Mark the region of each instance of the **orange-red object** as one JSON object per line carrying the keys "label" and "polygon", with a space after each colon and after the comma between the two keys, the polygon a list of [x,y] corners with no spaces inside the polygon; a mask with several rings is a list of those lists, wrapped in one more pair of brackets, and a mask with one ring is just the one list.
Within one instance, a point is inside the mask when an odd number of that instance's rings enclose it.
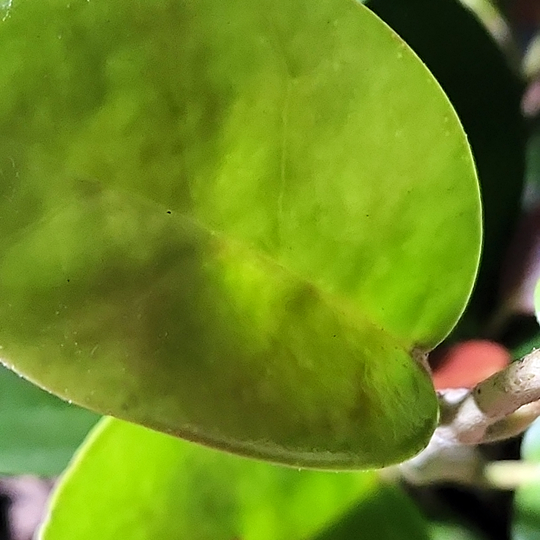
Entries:
{"label": "orange-red object", "polygon": [[498,343],[486,340],[470,340],[452,346],[441,353],[441,360],[438,366],[434,371],[433,376],[434,385],[437,390],[448,388],[472,388],[478,383],[507,366],[511,360],[510,352],[504,347]]}

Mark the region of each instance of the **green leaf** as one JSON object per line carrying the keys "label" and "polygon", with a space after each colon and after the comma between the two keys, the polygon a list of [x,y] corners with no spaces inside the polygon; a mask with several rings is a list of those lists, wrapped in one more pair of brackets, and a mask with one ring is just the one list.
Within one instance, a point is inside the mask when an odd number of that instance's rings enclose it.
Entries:
{"label": "green leaf", "polygon": [[90,412],[68,404],[40,389],[0,366],[0,474],[34,474],[50,476],[59,474],[67,465],[70,458],[98,417]]}
{"label": "green leaf", "polygon": [[0,145],[3,180],[0,201],[0,338],[4,363],[59,395],[92,409],[234,452],[290,464],[334,468],[378,467],[406,459],[427,444],[437,418],[437,402],[429,377],[416,360],[448,333],[463,310],[474,279],[480,248],[480,206],[478,188],[468,144],[452,107],[431,75],[407,46],[366,8],[349,0],[263,2],[200,0],[115,0],[49,0],[8,7],[0,31],[0,87],[7,89],[0,105],[0,124],[7,135]]}
{"label": "green leaf", "polygon": [[[175,539],[212,540],[239,538],[243,540],[286,540],[312,537],[351,509],[364,509],[363,518],[356,522],[366,533],[366,527],[377,527],[388,532],[378,537],[382,540],[395,538],[390,531],[407,529],[416,532],[415,538],[422,539],[422,524],[406,499],[395,488],[384,486],[374,472],[352,473],[333,473],[291,469],[240,458],[200,447],[138,426],[108,418],[100,424],[74,459],[53,497],[50,513],[42,529],[41,540],[90,539],[99,538],[103,540],[122,538],[133,540]],[[405,521],[388,520],[388,514],[381,511],[383,502],[388,503],[386,511],[394,511]]]}
{"label": "green leaf", "polygon": [[[514,514],[512,524],[512,540],[538,540],[540,537],[540,482],[532,480],[532,481],[521,486],[516,490],[514,500]],[[521,449],[521,455],[524,460],[528,462],[540,463],[540,420],[536,420],[528,429],[523,438]]]}

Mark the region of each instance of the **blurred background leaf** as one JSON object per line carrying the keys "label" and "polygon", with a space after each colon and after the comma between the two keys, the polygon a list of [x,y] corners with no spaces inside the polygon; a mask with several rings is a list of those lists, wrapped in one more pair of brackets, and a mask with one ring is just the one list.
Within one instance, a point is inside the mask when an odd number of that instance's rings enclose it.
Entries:
{"label": "blurred background leaf", "polygon": [[67,465],[72,455],[99,417],[95,414],[76,406],[65,402],[32,384],[0,365],[0,474],[34,474],[51,476],[59,474]]}
{"label": "blurred background leaf", "polygon": [[431,540],[487,540],[487,537],[480,532],[472,529],[458,522],[444,522],[430,522],[429,531]]}
{"label": "blurred background leaf", "polygon": [[110,540],[121,538],[143,540],[165,539],[216,540],[286,540],[316,538],[322,540],[353,538],[354,534],[382,540],[404,538],[426,539],[426,525],[412,504],[397,488],[384,485],[376,472],[334,473],[291,469],[237,457],[206,448],[114,419],[105,419],[93,432],[68,469],[54,496],[49,516],[41,536],[43,540],[91,539]]}
{"label": "blurred background leaf", "polygon": [[[540,481],[534,480],[529,483],[522,485],[516,490],[514,504],[514,513],[512,527],[512,540],[540,540]],[[523,438],[521,450],[522,459],[527,462],[538,463],[540,468],[540,419],[538,419],[528,429]]]}

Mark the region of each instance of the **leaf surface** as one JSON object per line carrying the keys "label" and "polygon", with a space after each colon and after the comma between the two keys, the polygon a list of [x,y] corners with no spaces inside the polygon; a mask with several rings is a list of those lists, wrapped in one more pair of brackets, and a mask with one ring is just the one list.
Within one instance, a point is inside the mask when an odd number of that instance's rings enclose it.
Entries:
{"label": "leaf surface", "polygon": [[[437,344],[452,328],[464,307],[475,277],[480,245],[480,204],[476,177],[465,135],[451,106],[432,76],[399,38],[364,7],[349,0],[248,3],[244,0],[72,1],[25,2],[7,9],[0,31],[2,49],[0,123],[7,137],[1,142],[0,229],[0,343],[5,364],[61,396],[89,408],[224,449],[284,463],[327,468],[375,467],[406,459],[426,445],[438,416],[432,382],[414,357]],[[51,21],[42,32],[34,28],[44,20]]]}

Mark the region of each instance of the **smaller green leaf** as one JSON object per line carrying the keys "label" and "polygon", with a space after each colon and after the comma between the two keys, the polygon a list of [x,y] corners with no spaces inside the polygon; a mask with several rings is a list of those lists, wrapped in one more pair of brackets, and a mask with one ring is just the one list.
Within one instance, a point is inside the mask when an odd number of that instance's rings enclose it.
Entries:
{"label": "smaller green leaf", "polygon": [[[69,467],[53,498],[50,513],[40,535],[41,540],[148,539],[230,540],[234,538],[245,540],[288,540],[314,537],[353,507],[378,510],[365,522],[371,527],[377,527],[388,521],[380,505],[381,497],[395,502],[389,507],[401,513],[398,507],[404,503],[392,496],[390,487],[383,490],[375,472],[336,473],[292,469],[238,457],[212,450],[138,426],[114,419],[106,419],[98,425]],[[379,538],[395,538],[390,535]]]}
{"label": "smaller green leaf", "polygon": [[[540,482],[531,481],[531,482],[521,486],[516,491],[514,502],[514,518],[512,526],[512,540],[536,540],[540,539]],[[527,431],[523,439],[521,450],[522,457],[525,461],[534,462],[540,462],[540,418],[532,424]]]}
{"label": "smaller green leaf", "polygon": [[0,474],[36,474],[48,476],[59,474],[67,465],[72,455],[96,420],[98,416],[86,410],[67,403],[26,381],[0,365]]}

